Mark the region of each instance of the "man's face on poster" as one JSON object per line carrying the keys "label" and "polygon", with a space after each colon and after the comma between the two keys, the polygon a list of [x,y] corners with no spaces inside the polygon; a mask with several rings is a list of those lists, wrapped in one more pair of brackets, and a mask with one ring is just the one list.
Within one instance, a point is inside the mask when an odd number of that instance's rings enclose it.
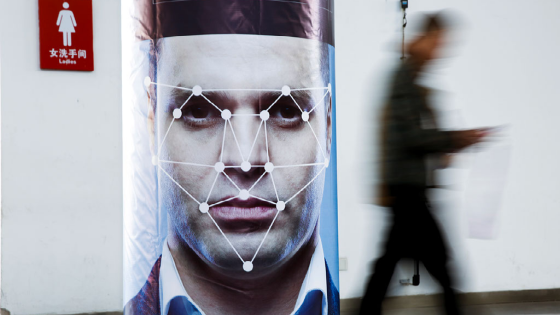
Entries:
{"label": "man's face on poster", "polygon": [[[325,58],[322,44],[312,40],[284,37],[249,35],[206,35],[165,38],[158,43],[157,88],[157,101],[155,117],[157,130],[154,148],[158,153],[162,170],[159,174],[159,204],[169,212],[170,229],[203,260],[210,265],[231,270],[241,270],[241,261],[216,226],[222,230],[244,261],[250,260],[263,242],[254,261],[254,272],[263,272],[286,261],[308,242],[318,224],[324,181],[323,163],[329,159],[331,139],[330,96],[325,89],[293,90],[328,86],[323,76],[321,66],[329,66],[320,59]],[[278,211],[274,203],[278,201],[287,201],[284,210],[278,214],[266,239],[262,242]],[[247,199],[237,198],[240,189],[249,191],[252,196]],[[293,99],[279,91],[284,86],[290,86]],[[198,202],[210,205],[208,214],[201,213]],[[225,175],[216,171],[213,164],[223,162]],[[202,96],[191,95],[193,86],[202,87]],[[275,167],[271,173],[266,173],[264,165],[270,161]],[[233,115],[227,122],[220,114],[226,109]],[[259,114],[267,109],[270,117],[264,123]],[[240,168],[243,161],[249,161],[252,167],[247,171]],[[181,107],[181,117],[174,120],[173,111]],[[310,113],[308,122],[302,120],[302,110]],[[167,87],[162,84],[187,88],[182,89]],[[306,166],[281,167],[310,164]]]}

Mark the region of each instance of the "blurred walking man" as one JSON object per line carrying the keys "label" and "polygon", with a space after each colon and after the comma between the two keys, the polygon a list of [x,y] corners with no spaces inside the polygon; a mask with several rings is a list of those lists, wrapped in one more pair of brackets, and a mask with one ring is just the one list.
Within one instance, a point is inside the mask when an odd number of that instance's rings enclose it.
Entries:
{"label": "blurred walking man", "polygon": [[445,160],[446,154],[455,152],[481,141],[485,134],[485,129],[454,131],[442,131],[437,129],[437,120],[426,99],[426,90],[415,83],[418,75],[429,62],[437,57],[444,40],[446,29],[441,15],[426,16],[421,35],[413,40],[408,47],[409,57],[396,72],[390,93],[387,107],[384,113],[382,170],[384,199],[392,209],[393,217],[393,224],[385,244],[385,253],[376,263],[373,275],[369,283],[362,302],[360,315],[381,314],[382,303],[397,262],[403,257],[419,259],[443,288],[446,314],[460,314],[453,287],[453,283],[447,268],[448,259],[446,245],[439,228],[430,211],[430,206],[426,197],[426,189],[432,184],[427,180],[432,176],[426,165],[426,160],[435,156],[441,161]]}

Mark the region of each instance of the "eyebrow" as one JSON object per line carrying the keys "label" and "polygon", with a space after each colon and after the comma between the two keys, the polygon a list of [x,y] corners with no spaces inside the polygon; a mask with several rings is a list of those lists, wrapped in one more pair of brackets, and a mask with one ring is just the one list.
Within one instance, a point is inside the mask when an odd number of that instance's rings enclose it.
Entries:
{"label": "eyebrow", "polygon": [[[203,90],[202,95],[208,99],[219,108],[222,109],[228,108],[224,104],[230,104],[237,101],[232,92],[237,91],[252,91],[256,92],[254,99],[258,102],[259,108],[266,109],[270,107],[273,103],[285,101],[289,100],[291,102],[295,101],[302,110],[310,110],[314,105],[312,102],[312,97],[313,91],[310,89],[300,89],[292,90],[289,96],[283,96],[281,90],[263,89],[210,89],[206,90]],[[179,88],[181,89],[174,89],[170,94],[171,98],[175,100],[177,104],[186,101],[191,96],[192,92],[188,89]]]}

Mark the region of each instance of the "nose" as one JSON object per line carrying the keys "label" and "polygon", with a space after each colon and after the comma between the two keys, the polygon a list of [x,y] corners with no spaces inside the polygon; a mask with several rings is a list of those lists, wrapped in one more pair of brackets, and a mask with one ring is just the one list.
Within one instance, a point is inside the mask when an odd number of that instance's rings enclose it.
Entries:
{"label": "nose", "polygon": [[266,139],[265,132],[265,122],[260,115],[249,113],[233,113],[232,117],[227,121],[227,126],[223,146],[223,162],[226,166],[226,174],[233,178],[234,176],[242,184],[243,181],[253,181],[264,173],[264,166],[268,160]]}

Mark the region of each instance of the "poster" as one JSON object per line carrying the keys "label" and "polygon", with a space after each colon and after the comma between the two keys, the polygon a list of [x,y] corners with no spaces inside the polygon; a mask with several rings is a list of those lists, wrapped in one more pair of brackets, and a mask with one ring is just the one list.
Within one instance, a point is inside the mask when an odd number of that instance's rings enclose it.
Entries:
{"label": "poster", "polygon": [[123,114],[124,126],[124,314],[339,314],[337,210],[336,183],[336,129],[333,21],[334,16],[332,0],[295,1],[258,0],[191,0],[187,1],[130,0],[130,32],[122,34],[131,38],[125,61],[132,70],[125,74]]}

